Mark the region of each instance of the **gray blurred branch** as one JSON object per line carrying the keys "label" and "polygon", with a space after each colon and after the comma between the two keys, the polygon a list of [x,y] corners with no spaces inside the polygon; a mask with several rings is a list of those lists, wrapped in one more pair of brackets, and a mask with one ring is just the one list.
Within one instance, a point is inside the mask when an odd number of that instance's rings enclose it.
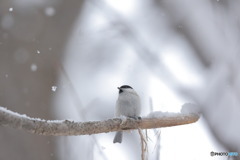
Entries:
{"label": "gray blurred branch", "polygon": [[196,122],[199,118],[199,115],[195,114],[177,114],[174,116],[161,117],[153,118],[143,118],[140,120],[136,120],[129,118],[127,118],[124,120],[120,118],[115,118],[102,121],[80,122],[76,122],[68,120],[44,120],[33,118],[28,117],[25,115],[21,115],[17,113],[13,112],[2,107],[0,107],[0,125],[9,126],[16,129],[22,129],[31,133],[42,135],[64,136],[79,135],[86,135],[111,132],[121,130],[129,130],[141,128],[142,129],[146,129],[175,126],[192,123]]}

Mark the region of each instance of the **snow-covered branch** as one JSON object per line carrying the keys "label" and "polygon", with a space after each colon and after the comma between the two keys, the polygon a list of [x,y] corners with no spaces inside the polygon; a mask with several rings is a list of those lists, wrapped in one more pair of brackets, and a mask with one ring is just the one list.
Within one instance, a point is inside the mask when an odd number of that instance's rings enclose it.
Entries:
{"label": "snow-covered branch", "polygon": [[80,122],[76,122],[68,120],[44,120],[35,118],[31,118],[25,115],[21,115],[6,109],[7,108],[0,107],[0,125],[7,126],[17,129],[22,129],[31,133],[42,135],[64,136],[81,135],[86,135],[111,132],[121,130],[129,130],[141,128],[142,129],[146,129],[166,127],[174,126],[178,125],[182,125],[196,122],[199,118],[199,114],[189,113],[186,114],[178,113],[161,116],[159,114],[155,114],[152,116],[147,117],[140,120],[136,120],[129,118],[124,119],[116,118],[100,121]]}

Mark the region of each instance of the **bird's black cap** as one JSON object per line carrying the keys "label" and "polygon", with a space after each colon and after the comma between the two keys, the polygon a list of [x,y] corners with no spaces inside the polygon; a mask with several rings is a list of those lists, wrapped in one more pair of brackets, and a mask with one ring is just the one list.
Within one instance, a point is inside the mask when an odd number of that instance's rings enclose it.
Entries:
{"label": "bird's black cap", "polygon": [[125,88],[129,88],[134,89],[130,86],[128,85],[124,85],[120,87],[120,89]]}
{"label": "bird's black cap", "polygon": [[120,87],[118,87],[119,91],[119,94],[123,92],[122,88],[123,89],[127,89],[128,88],[133,89],[131,86],[127,85],[123,85]]}

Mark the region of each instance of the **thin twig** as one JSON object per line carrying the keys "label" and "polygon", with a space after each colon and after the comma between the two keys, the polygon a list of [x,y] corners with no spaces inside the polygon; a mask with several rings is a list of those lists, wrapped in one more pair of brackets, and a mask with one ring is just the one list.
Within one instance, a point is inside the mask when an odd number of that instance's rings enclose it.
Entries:
{"label": "thin twig", "polygon": [[139,128],[138,127],[138,132],[140,136],[141,142],[141,149],[142,153],[141,154],[141,158],[142,160],[146,160],[147,158],[147,154],[146,156],[148,145],[147,147],[147,143],[146,139],[142,133],[141,129]]}

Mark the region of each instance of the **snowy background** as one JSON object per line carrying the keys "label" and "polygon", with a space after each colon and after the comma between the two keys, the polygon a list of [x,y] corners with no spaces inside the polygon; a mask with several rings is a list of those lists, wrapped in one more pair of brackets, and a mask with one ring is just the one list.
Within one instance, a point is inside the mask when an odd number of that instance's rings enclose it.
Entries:
{"label": "snowy background", "polygon": [[[148,131],[149,139],[149,160],[162,159],[166,160],[179,159],[194,160],[207,159],[224,159],[228,157],[211,157],[210,152],[240,152],[240,63],[240,1],[230,0],[178,0],[104,0],[100,1],[94,0],[85,1],[77,0],[64,1],[60,0],[1,0],[0,5],[0,105],[19,113],[44,119],[71,119],[77,121],[104,120],[113,117],[115,104],[118,94],[117,87],[126,84],[131,85],[139,94],[143,103],[142,116],[147,116],[151,111],[179,112],[184,103],[194,103],[202,113],[202,117],[197,123]],[[28,160],[35,159],[54,160],[99,159],[97,160],[118,159],[137,160],[141,157],[139,135],[135,132],[124,133],[123,144],[112,144],[114,133],[102,134],[87,136],[63,137],[46,137],[29,134],[24,131],[1,127],[0,132],[0,159],[7,160],[23,159]]]}

